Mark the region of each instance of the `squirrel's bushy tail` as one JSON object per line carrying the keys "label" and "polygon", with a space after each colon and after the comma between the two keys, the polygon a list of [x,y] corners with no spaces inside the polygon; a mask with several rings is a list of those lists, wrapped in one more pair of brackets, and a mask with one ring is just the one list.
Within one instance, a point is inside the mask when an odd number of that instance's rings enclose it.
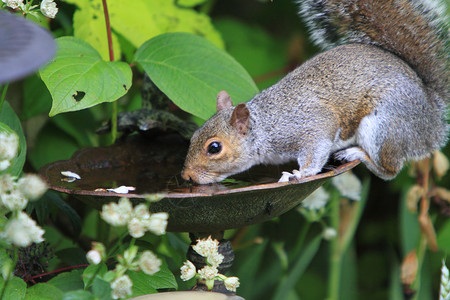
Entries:
{"label": "squirrel's bushy tail", "polygon": [[449,49],[450,44],[448,20],[445,15],[445,5],[438,0],[303,0],[299,0],[301,7],[300,13],[310,29],[312,38],[316,44],[325,49],[347,43],[361,43],[375,45],[385,49],[397,55],[410,65],[422,79],[424,83],[446,101],[448,101],[449,91],[450,60]]}

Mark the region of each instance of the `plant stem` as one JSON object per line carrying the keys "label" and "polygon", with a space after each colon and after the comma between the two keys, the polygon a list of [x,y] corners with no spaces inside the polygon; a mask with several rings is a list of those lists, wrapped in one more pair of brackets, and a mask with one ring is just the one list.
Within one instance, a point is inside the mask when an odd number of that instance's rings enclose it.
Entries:
{"label": "plant stem", "polygon": [[[112,40],[112,36],[109,15],[107,6],[107,2],[106,0],[102,0],[102,3],[104,12],[106,28],[108,44],[109,53],[109,57],[110,61],[114,61],[114,54]],[[112,143],[114,143],[116,139],[117,135],[117,101],[113,101],[112,104],[111,126],[111,131]]]}
{"label": "plant stem", "polygon": [[[328,290],[328,295],[327,300],[338,300],[339,296],[339,290],[341,267],[342,255],[339,242],[339,238],[337,237],[330,241],[330,256],[329,267]],[[339,233],[340,203],[340,199],[339,195],[336,191],[333,192],[330,205],[331,205],[330,225]]]}
{"label": "plant stem", "polygon": [[2,92],[0,98],[0,112],[2,109],[2,107],[6,97],[6,93],[9,85],[9,83],[6,83],[3,87]]}

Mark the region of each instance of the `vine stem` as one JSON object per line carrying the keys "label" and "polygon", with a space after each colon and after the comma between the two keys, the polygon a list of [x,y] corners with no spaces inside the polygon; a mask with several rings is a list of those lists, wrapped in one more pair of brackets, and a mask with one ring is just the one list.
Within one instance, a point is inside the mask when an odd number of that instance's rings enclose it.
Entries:
{"label": "vine stem", "polygon": [[[114,61],[114,54],[112,40],[112,36],[109,16],[107,4],[107,0],[102,0],[102,3],[104,12],[106,28],[108,44],[109,56],[110,61]],[[117,135],[117,116],[118,112],[117,105],[117,101],[113,101],[112,104],[111,126],[111,128],[112,143],[114,143],[116,139]]]}

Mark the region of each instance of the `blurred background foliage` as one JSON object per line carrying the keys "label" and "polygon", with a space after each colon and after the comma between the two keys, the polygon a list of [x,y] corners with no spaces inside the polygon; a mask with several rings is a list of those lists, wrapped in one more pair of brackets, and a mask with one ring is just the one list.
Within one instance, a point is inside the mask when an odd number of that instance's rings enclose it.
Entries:
{"label": "blurred background foliage", "polygon": [[[196,0],[173,0],[147,1],[153,12],[135,7],[133,1],[110,0],[112,19],[119,18],[121,13],[135,15],[135,23],[124,24],[117,21],[113,27],[115,59],[131,63],[136,49],[152,36],[165,32],[188,31],[204,36],[216,45],[224,49],[248,71],[260,89],[268,87],[319,50],[310,43],[304,26],[297,15],[295,1],[277,0],[272,1],[240,0],[214,1]],[[314,248],[324,228],[321,222],[310,222],[296,208],[272,221],[226,232],[224,236],[232,241],[236,256],[231,273],[240,278],[241,286],[237,293],[248,300],[275,299],[326,299],[329,271],[330,242],[321,239],[319,247]],[[358,177],[370,183],[367,201],[354,237],[343,257],[343,265],[340,271],[340,299],[407,299],[400,277],[400,267],[407,254],[419,247],[422,239],[417,213],[408,210],[406,195],[417,179],[407,168],[393,181],[385,182],[371,175],[363,165],[355,170]],[[52,101],[50,94],[37,74],[18,82],[11,84],[6,98],[20,118],[27,141],[28,149],[25,171],[37,172],[43,165],[58,160],[68,159],[77,150],[84,147],[109,144],[110,137],[95,135],[95,129],[112,115],[109,104],[101,104],[84,110],[48,117]],[[51,250],[57,254],[49,261],[48,270],[86,263],[84,254],[90,248],[90,239],[101,240],[104,229],[96,211],[68,197],[62,202],[59,194],[49,193],[36,206],[29,209],[46,230],[46,240],[57,247]],[[59,12],[54,21],[38,20],[50,29],[55,37],[73,35],[89,42],[107,60],[106,37],[99,7],[92,7],[89,1],[57,1]],[[437,299],[441,263],[450,251],[450,232],[449,203],[436,202],[431,203],[430,214],[435,227],[439,251],[434,252],[427,249],[424,253],[420,273],[420,289],[416,299]],[[146,237],[140,242],[155,244],[178,279],[179,289],[187,289],[192,283],[179,281],[178,276],[189,242],[187,234],[167,233],[166,237]],[[128,111],[140,108],[142,99],[140,93],[143,75],[141,67],[133,66],[133,85],[126,95],[118,100],[119,111]],[[146,19],[153,19],[166,13],[178,21],[173,24],[164,19],[157,29],[146,23]],[[450,174],[435,180],[440,187],[450,187]],[[449,158],[450,150],[448,146],[443,151]]]}

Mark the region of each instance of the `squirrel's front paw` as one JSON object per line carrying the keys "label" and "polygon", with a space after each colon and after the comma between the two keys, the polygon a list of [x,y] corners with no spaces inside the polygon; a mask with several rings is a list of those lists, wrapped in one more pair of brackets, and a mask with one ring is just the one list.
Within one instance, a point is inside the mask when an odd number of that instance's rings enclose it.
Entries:
{"label": "squirrel's front paw", "polygon": [[304,177],[300,171],[298,170],[293,170],[292,173],[287,172],[283,171],[282,174],[282,175],[278,182],[289,182],[291,178],[294,179],[299,179],[303,177]]}

